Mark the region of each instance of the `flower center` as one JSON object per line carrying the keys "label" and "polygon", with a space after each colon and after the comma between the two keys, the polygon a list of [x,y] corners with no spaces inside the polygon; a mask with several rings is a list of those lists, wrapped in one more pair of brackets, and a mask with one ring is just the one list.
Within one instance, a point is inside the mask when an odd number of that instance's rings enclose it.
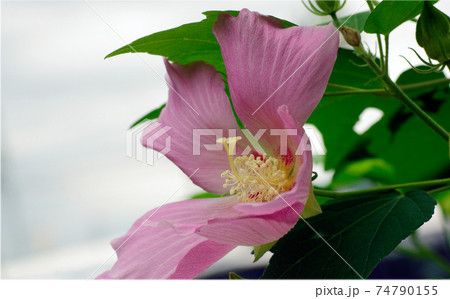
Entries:
{"label": "flower center", "polygon": [[243,202],[266,202],[270,201],[280,193],[290,190],[295,184],[294,178],[290,177],[292,166],[288,168],[283,161],[277,158],[264,156],[258,156],[256,157],[252,154],[248,156],[242,156],[234,157],[234,153],[237,141],[242,137],[232,137],[230,138],[221,138],[216,141],[223,143],[227,152],[230,165],[230,170],[224,171],[221,175],[225,180],[224,188],[230,187],[230,195],[237,194],[239,200]]}

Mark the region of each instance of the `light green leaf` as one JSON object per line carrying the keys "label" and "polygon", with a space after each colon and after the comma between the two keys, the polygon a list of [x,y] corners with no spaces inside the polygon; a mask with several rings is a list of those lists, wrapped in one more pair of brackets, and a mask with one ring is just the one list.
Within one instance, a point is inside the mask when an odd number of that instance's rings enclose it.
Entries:
{"label": "light green leaf", "polygon": [[191,197],[191,199],[195,199],[208,198],[214,198],[221,197],[224,195],[219,195],[210,193],[208,192],[204,192],[197,194]]}
{"label": "light green leaf", "polygon": [[363,159],[352,162],[348,164],[339,171],[333,178],[333,182],[331,186],[331,190],[332,189],[337,186],[344,185],[348,185],[357,182],[362,178],[366,178],[371,180],[375,182],[388,183],[394,181],[395,173],[395,168],[384,160],[379,158],[363,158]]}
{"label": "light green leaf", "polygon": [[259,260],[265,253],[271,249],[276,242],[277,241],[274,241],[263,245],[255,246],[253,247],[254,261],[252,262],[255,262]]}
{"label": "light green leaf", "polygon": [[320,205],[316,199],[314,192],[314,187],[311,185],[309,193],[309,196],[306,203],[301,215],[303,218],[307,218],[315,216],[323,212],[321,208]]}
{"label": "light green leaf", "polygon": [[230,272],[229,275],[229,279],[232,280],[244,280],[246,279],[233,272]]}

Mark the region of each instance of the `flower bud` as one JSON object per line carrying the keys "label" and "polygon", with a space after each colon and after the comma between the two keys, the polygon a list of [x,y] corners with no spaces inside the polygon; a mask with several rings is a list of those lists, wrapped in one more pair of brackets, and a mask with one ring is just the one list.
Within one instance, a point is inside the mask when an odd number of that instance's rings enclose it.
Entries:
{"label": "flower bud", "polygon": [[[341,9],[343,5],[341,7],[340,0],[316,0],[316,3],[319,8],[325,13],[330,14],[330,13],[334,13]],[[345,5],[345,0],[344,3]]]}
{"label": "flower bud", "polygon": [[423,47],[429,58],[436,60],[442,63],[447,62],[450,58],[450,21],[448,16],[436,8],[429,1],[425,1],[421,15],[418,20],[416,30],[416,39],[418,44]]}
{"label": "flower bud", "polygon": [[309,6],[305,3],[305,0],[301,0],[306,8],[311,12],[315,14],[320,16],[324,16],[334,14],[338,11],[345,5],[346,1],[347,0],[344,0],[342,4],[341,5],[341,0],[317,0],[315,1],[317,6],[314,5],[311,1],[312,0],[308,0]]}
{"label": "flower bud", "polygon": [[356,29],[345,26],[341,26],[340,28],[340,32],[341,32],[346,42],[350,45],[354,47],[359,47],[361,40],[360,34],[359,33]]}

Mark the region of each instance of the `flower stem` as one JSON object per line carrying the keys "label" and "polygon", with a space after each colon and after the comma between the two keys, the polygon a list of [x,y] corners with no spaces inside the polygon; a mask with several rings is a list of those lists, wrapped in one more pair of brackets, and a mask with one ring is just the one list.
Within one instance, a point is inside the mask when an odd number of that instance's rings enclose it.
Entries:
{"label": "flower stem", "polygon": [[382,78],[383,82],[387,85],[388,89],[392,92],[395,97],[401,101],[403,105],[409,109],[432,129],[438,134],[448,143],[449,141],[449,134],[446,129],[445,129],[438,123],[433,119],[413,101],[409,98],[403,90],[395,83],[391,79],[388,75],[383,75]]}
{"label": "flower stem", "polygon": [[[381,37],[379,33],[376,34],[378,46],[380,53],[380,64],[381,70],[383,70],[384,72],[385,67],[383,53],[383,49],[381,41]],[[371,0],[366,0],[367,4],[368,5],[371,12],[374,10],[374,6]]]}
{"label": "flower stem", "polygon": [[388,67],[389,59],[388,61],[389,53],[389,35],[385,35],[385,56],[384,69],[384,73],[388,75]]}
{"label": "flower stem", "polygon": [[384,83],[393,96],[397,98],[405,106],[413,113],[424,122],[439,135],[448,143],[449,141],[449,134],[446,129],[445,129],[433,119],[412,100],[408,96],[396,83],[392,81],[388,74],[384,73],[378,66],[370,55],[361,47],[355,48],[355,49],[360,57],[366,61],[368,65],[379,77]]}
{"label": "flower stem", "polygon": [[337,17],[335,12],[331,12],[333,13],[330,13],[330,15],[333,21],[334,24],[338,29],[341,25],[339,19]]}
{"label": "flower stem", "polygon": [[[380,68],[376,62],[373,56],[365,50],[361,43],[358,47],[353,47],[355,50],[358,56],[365,60],[368,65],[378,76],[382,80],[386,86],[389,92],[401,102],[405,106],[413,113],[418,117],[424,122],[447,142],[447,146],[449,144],[450,136],[447,130],[445,129],[433,119],[412,100],[406,94],[389,76],[385,71],[385,68]],[[339,28],[340,24],[341,25],[335,14],[331,16],[334,22],[335,26]],[[371,3],[373,2],[368,1],[369,7]],[[383,61],[383,57],[381,57],[381,61]]]}
{"label": "flower stem", "polygon": [[450,184],[450,178],[445,178],[447,179],[442,179],[416,182],[400,184],[384,186],[379,187],[375,188],[344,192],[338,192],[318,189],[314,188],[314,194],[321,197],[332,198],[339,199],[337,198],[342,198],[350,196],[361,195],[372,193],[380,193],[392,190],[406,188],[423,188],[432,186]]}
{"label": "flower stem", "polygon": [[324,96],[339,96],[350,95],[369,94],[376,95],[389,96],[389,92],[388,94],[385,89],[357,89],[351,90],[353,89],[347,89],[349,90],[336,91],[332,91],[326,92],[325,91]]}
{"label": "flower stem", "polygon": [[427,81],[413,84],[403,85],[400,86],[403,90],[408,91],[420,89],[424,87],[432,87],[444,84],[448,84],[450,83],[450,79],[446,78],[442,78],[440,79]]}
{"label": "flower stem", "polygon": [[[349,95],[366,94],[370,94],[380,96],[391,96],[391,94],[384,89],[363,89],[347,86],[335,84],[331,84],[326,85],[330,88],[343,89],[340,91],[333,91],[325,92],[323,96],[336,96]],[[440,79],[432,80],[425,82],[423,82],[412,84],[398,86],[404,91],[408,91],[417,90],[426,87],[433,87],[441,85],[450,83],[450,79],[446,78],[442,78]]]}
{"label": "flower stem", "polygon": [[360,90],[359,88],[350,86],[343,85],[331,83],[328,83],[327,86],[329,88],[333,88],[347,90]]}
{"label": "flower stem", "polygon": [[428,191],[428,193],[432,195],[442,192],[449,190],[450,190],[450,185],[446,185],[448,186],[444,186],[439,188],[433,189]]}

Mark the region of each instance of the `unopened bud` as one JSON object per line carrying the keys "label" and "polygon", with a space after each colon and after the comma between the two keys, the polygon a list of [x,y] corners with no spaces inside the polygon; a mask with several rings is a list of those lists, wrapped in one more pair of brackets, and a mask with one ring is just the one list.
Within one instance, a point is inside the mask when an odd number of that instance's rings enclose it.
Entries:
{"label": "unopened bud", "polygon": [[344,0],[341,4],[341,0],[317,0],[315,1],[316,5],[315,6],[311,0],[307,0],[309,4],[309,5],[306,4],[306,0],[302,0],[303,3],[306,8],[311,12],[317,15],[321,16],[325,16],[329,15],[334,14],[338,11],[345,5],[346,1],[347,0]]}
{"label": "unopened bud", "polygon": [[341,4],[339,0],[316,0],[316,3],[317,5],[323,12],[328,13],[328,14],[337,12],[340,8],[342,8]]}
{"label": "unopened bud", "polygon": [[429,57],[443,63],[447,62],[450,58],[450,21],[448,16],[434,7],[432,3],[428,1],[424,1],[423,9],[421,15],[418,20],[416,30],[416,39],[418,44],[425,49],[425,51]]}
{"label": "unopened bud", "polygon": [[359,47],[361,40],[360,33],[356,29],[345,26],[341,26],[340,28],[340,32],[341,32],[346,42],[350,45],[354,47]]}

